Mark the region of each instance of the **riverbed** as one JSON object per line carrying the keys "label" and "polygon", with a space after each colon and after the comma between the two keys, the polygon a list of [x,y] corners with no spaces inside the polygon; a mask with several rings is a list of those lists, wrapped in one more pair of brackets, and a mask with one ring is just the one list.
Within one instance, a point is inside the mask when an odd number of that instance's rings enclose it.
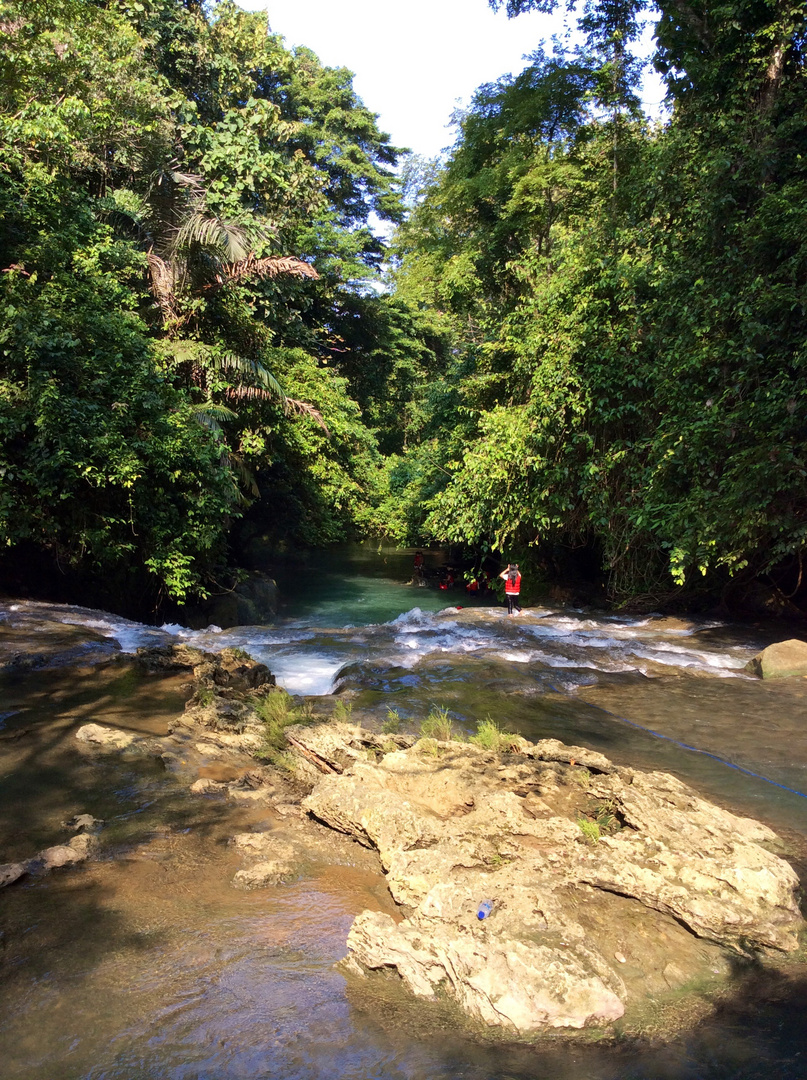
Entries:
{"label": "riverbed", "polygon": [[465,1031],[448,1009],[408,1001],[393,985],[355,984],[335,970],[352,918],[365,908],[393,912],[375,857],[347,842],[295,880],[249,893],[230,885],[239,861],[228,840],[237,832],[273,827],[268,809],[189,795],[158,759],[91,758],[77,748],[73,733],[87,719],[159,736],[182,707],[187,689],[177,677],[141,679],[128,666],[102,663],[110,654],[147,644],[188,642],[212,651],[237,645],[267,664],[290,693],[351,702],[354,717],[376,724],[394,715],[406,728],[435,707],[447,709],[458,731],[471,732],[486,716],[532,739],[550,737],[598,749],[617,762],[672,772],[715,802],[773,825],[800,871],[807,846],[807,679],[760,682],[743,671],[752,654],[783,635],[781,628],[623,615],[546,605],[510,619],[494,600],[409,585],[413,553],[365,546],[313,558],[278,574],[285,605],[272,625],[191,631],[179,625],[150,627],[89,609],[15,601],[0,603],[0,625],[24,630],[34,645],[45,626],[92,634],[95,645],[65,669],[25,670],[4,677],[0,717],[2,863],[63,840],[62,821],[79,812],[104,819],[98,856],[83,866],[25,879],[2,892],[1,1073],[8,1078],[318,1078],[606,1080],[803,1077],[807,1068],[807,974],[797,965],[769,975],[738,967],[732,991],[716,1004],[704,993],[677,1017],[680,1033],[663,1041],[635,1030],[621,1040],[542,1040],[527,1048]]}

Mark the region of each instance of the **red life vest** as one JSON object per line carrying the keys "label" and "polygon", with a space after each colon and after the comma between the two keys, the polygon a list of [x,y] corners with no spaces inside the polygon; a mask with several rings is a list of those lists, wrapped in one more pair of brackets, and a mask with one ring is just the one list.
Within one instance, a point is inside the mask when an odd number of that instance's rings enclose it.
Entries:
{"label": "red life vest", "polygon": [[505,579],[505,593],[508,595],[518,595],[520,591],[521,574],[516,571],[515,581],[511,581],[510,576]]}

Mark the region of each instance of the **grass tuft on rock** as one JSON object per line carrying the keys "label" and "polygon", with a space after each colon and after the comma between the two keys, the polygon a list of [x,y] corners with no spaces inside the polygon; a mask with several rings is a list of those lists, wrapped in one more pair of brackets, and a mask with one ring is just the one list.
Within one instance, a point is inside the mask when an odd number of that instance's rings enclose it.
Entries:
{"label": "grass tuft on rock", "polygon": [[453,722],[447,709],[433,705],[427,717],[420,724],[420,738],[441,741],[449,741],[454,737]]}
{"label": "grass tuft on rock", "polygon": [[255,708],[264,725],[264,744],[257,756],[280,768],[288,769],[291,756],[288,752],[284,729],[296,724],[310,723],[316,718],[310,703],[295,706],[290,695],[284,691],[277,691],[267,695],[256,704]]}
{"label": "grass tuft on rock", "polygon": [[469,741],[480,748],[499,753],[517,752],[521,747],[522,741],[520,736],[501,729],[492,718],[488,717],[477,723],[477,733],[471,736]]}

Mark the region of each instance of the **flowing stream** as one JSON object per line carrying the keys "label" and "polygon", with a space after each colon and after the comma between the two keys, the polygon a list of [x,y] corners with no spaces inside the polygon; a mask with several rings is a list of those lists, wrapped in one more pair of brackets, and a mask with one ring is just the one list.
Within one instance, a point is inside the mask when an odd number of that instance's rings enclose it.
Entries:
{"label": "flowing stream", "polygon": [[[188,693],[178,678],[140,678],[126,667],[94,667],[82,656],[73,668],[6,675],[0,687],[0,863],[26,857],[66,838],[60,822],[79,812],[105,820],[98,857],[75,869],[31,876],[0,892],[0,1074],[4,1079],[295,1080],[460,1080],[749,1080],[807,1076],[807,974],[799,964],[773,975],[738,969],[735,989],[713,1010],[701,1002],[679,1034],[665,1040],[542,1039],[527,1047],[463,1030],[444,1006],[412,1002],[390,983],[351,984],[336,969],[353,916],[365,909],[394,910],[375,857],[345,842],[333,860],[311,865],[297,881],[251,892],[238,892],[230,883],[240,861],[227,841],[237,832],[274,827],[270,810],[190,795],[154,760],[82,755],[72,736],[88,719],[141,732],[163,734]],[[393,709],[403,723],[417,723],[434,705],[448,710],[460,731],[487,717],[532,739],[551,737],[596,748],[618,762],[671,771],[722,806],[765,820],[781,833],[800,872],[807,847],[807,679],[761,683],[742,671],[754,652],[783,636],[781,628],[728,625],[714,621],[637,618],[553,607],[537,607],[511,619],[494,601],[409,585],[413,553],[362,546],[317,556],[277,571],[286,604],[273,625],[192,631],[180,626],[150,627],[90,609],[19,601],[0,604],[0,624],[25,630],[34,649],[44,627],[93,634],[99,643],[131,652],[140,645],[184,641],[215,651],[234,644],[265,662],[291,694],[313,696],[337,693],[353,703],[355,718],[383,721]]]}

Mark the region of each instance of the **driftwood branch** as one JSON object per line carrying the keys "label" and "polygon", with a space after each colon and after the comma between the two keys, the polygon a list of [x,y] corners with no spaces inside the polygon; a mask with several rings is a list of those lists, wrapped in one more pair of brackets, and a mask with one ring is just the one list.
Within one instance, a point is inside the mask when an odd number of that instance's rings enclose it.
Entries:
{"label": "driftwood branch", "polygon": [[328,774],[340,774],[343,770],[342,768],[330,763],[307,747],[298,740],[287,733],[286,738],[289,744],[321,772]]}

